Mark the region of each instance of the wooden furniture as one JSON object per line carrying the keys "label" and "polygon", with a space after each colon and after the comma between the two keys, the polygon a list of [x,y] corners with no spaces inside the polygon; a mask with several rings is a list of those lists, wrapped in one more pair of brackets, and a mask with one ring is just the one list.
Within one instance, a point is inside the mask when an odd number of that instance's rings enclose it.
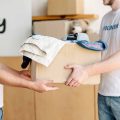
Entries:
{"label": "wooden furniture", "polygon": [[78,15],[70,15],[56,16],[33,16],[32,19],[34,21],[38,21],[51,20],[65,20],[68,19],[66,20],[70,19],[68,20],[81,19],[98,19],[98,15],[92,14],[80,14]]}

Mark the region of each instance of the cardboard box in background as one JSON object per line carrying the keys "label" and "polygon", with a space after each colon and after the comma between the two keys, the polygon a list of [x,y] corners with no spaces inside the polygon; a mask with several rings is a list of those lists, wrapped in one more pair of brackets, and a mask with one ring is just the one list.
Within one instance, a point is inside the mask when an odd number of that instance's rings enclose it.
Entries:
{"label": "cardboard box in background", "polygon": [[62,39],[60,38],[64,37],[64,35],[68,34],[70,29],[70,26],[72,22],[68,20],[53,20],[51,21],[42,21],[34,22],[33,25],[33,30],[35,34],[40,34],[50,36],[55,37],[59,39]]}
{"label": "cardboard box in background", "polygon": [[[64,46],[60,51],[52,62],[48,67],[46,67],[41,64],[35,63],[37,62],[32,62],[32,71],[33,79],[45,79],[54,80],[55,83],[64,83],[67,79],[71,72],[71,70],[65,70],[64,67],[65,65],[70,64],[76,64],[85,65],[100,61],[101,59],[101,52],[96,51],[88,50],[79,46],[79,45],[71,43],[68,43],[64,45]],[[85,81],[84,82],[83,84],[91,84],[89,85],[99,84],[100,80],[100,75],[95,75],[97,76],[92,77]]]}
{"label": "cardboard box in background", "polygon": [[[54,37],[59,39],[63,38],[66,34],[70,34],[68,33],[70,32],[73,21],[71,20],[50,20],[52,21],[48,20],[50,21],[35,21],[33,24],[33,30],[35,34],[40,34]],[[92,31],[90,31],[86,34],[88,34],[90,41],[94,41],[99,40],[99,34],[96,33]]]}
{"label": "cardboard box in background", "polygon": [[48,15],[74,15],[84,13],[84,0],[48,0]]}

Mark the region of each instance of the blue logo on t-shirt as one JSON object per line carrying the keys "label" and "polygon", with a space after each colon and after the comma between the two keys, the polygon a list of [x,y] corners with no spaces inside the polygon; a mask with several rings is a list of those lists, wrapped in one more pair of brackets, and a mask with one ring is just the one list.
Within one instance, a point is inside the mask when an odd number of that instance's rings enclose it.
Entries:
{"label": "blue logo on t-shirt", "polygon": [[103,30],[111,30],[118,29],[120,26],[119,24],[116,24],[112,25],[107,25],[103,27]]}

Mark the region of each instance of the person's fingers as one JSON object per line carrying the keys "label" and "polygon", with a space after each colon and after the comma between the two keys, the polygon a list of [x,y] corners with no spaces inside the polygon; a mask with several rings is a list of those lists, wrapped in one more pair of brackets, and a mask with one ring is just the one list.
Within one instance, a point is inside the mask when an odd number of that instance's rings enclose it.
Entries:
{"label": "person's fingers", "polygon": [[72,87],[79,87],[80,83],[76,82],[77,83],[74,83]]}
{"label": "person's fingers", "polygon": [[51,90],[55,90],[60,89],[58,87],[50,85],[47,85],[46,82],[49,83],[47,81],[51,82],[48,80],[46,80],[45,84],[44,81],[35,81],[33,85],[34,85],[33,88],[33,90],[37,91],[41,93],[42,92],[50,91]]}
{"label": "person's fingers", "polygon": [[65,65],[64,68],[67,69],[72,69],[76,66],[72,64],[67,64],[69,65]]}
{"label": "person's fingers", "polygon": [[69,82],[69,86],[71,86],[72,87],[77,81],[73,79]]}
{"label": "person's fingers", "polygon": [[26,75],[29,77],[31,77],[31,75],[30,70],[25,70],[24,73]]}
{"label": "person's fingers", "polygon": [[22,77],[27,80],[31,80],[31,77],[25,76]]}
{"label": "person's fingers", "polygon": [[21,70],[21,75],[28,76],[26,77],[31,77],[31,74],[29,70],[23,70],[22,72]]}
{"label": "person's fingers", "polygon": [[80,83],[78,83],[74,86],[77,87],[81,86],[80,85]]}
{"label": "person's fingers", "polygon": [[70,81],[71,83],[72,77],[71,75],[65,83],[65,85],[69,85]]}

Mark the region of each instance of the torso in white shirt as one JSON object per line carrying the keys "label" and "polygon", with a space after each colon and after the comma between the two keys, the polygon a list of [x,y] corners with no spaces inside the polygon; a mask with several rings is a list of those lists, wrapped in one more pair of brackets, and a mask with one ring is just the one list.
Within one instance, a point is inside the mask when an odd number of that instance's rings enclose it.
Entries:
{"label": "torso in white shirt", "polygon": [[[102,21],[100,35],[101,35],[101,39],[107,43],[108,45],[107,51],[106,49],[102,54],[102,60],[106,59],[107,58],[118,51],[120,51],[120,9],[116,11],[111,11],[107,14],[104,16]],[[105,96],[120,96],[120,69],[116,70],[114,70],[114,71],[102,74],[101,78],[101,82],[99,88],[99,93]]]}

